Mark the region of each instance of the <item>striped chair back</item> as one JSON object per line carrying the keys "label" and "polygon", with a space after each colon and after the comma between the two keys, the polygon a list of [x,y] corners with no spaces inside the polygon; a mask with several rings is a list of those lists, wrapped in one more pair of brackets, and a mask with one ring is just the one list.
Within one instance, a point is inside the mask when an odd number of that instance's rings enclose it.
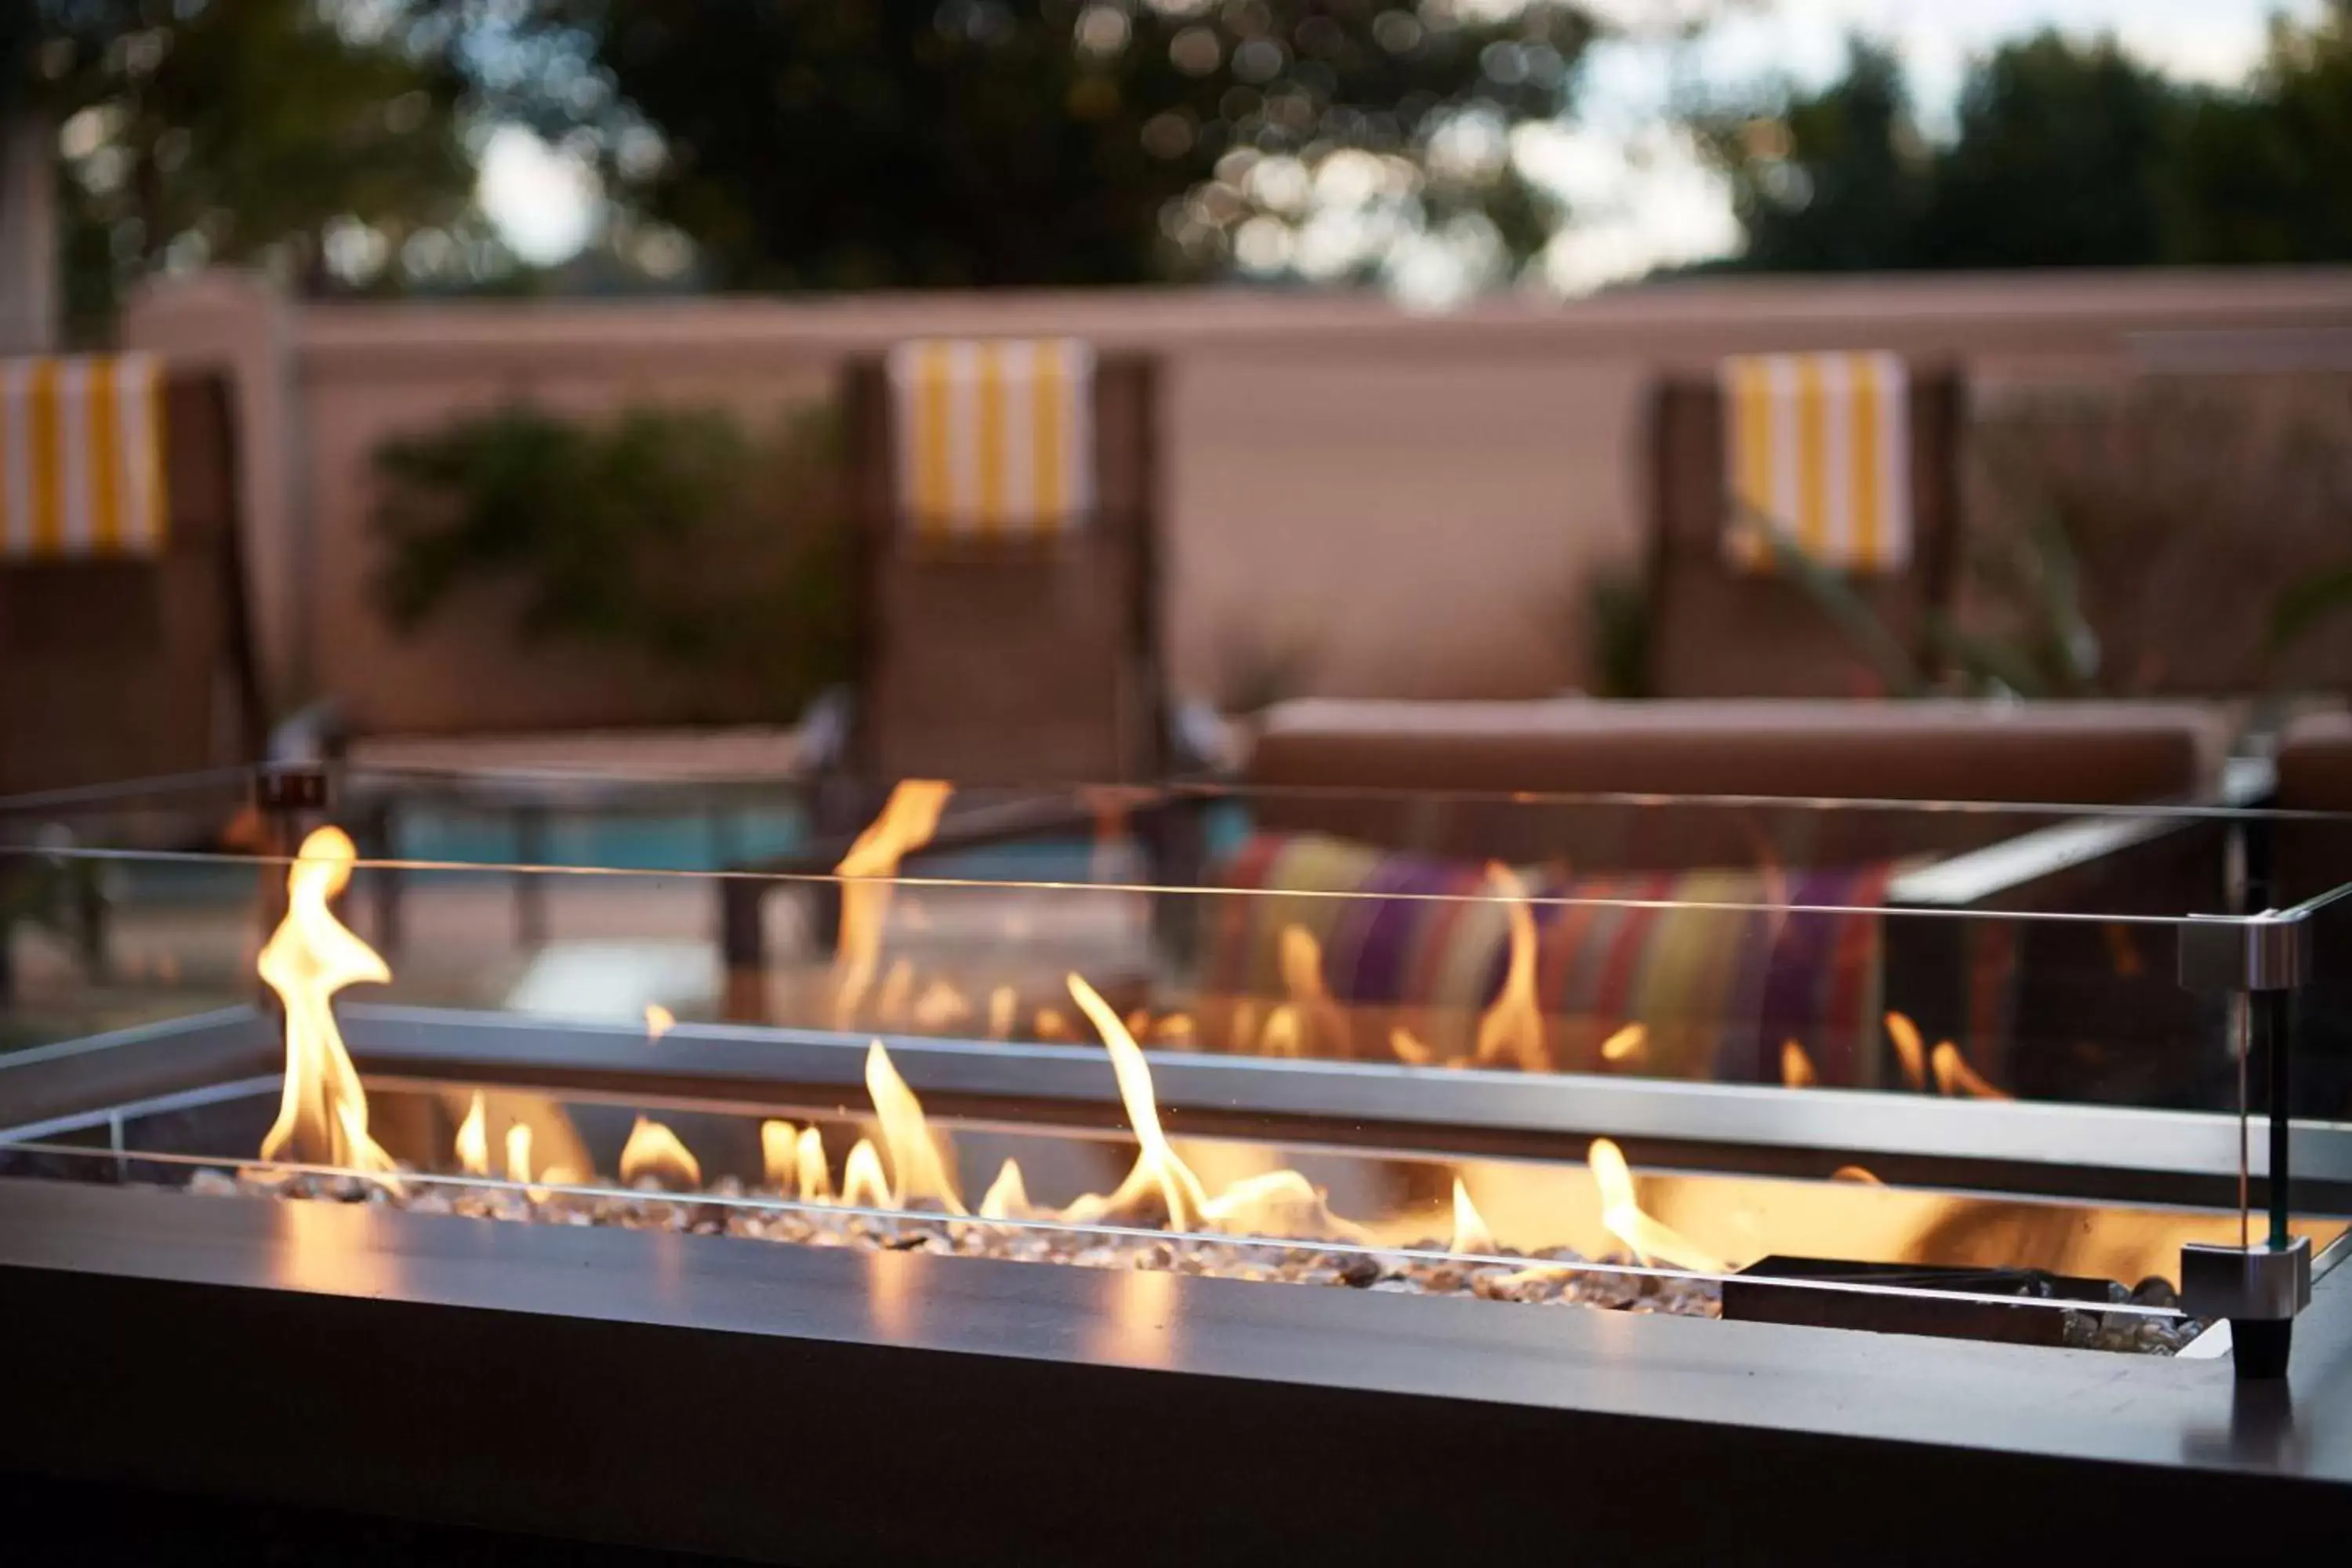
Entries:
{"label": "striped chair back", "polygon": [[1771,553],[1758,531],[1774,531],[1822,565],[1855,574],[1899,574],[1910,564],[1912,535],[1907,369],[1900,359],[1884,353],[1739,356],[1725,361],[1718,373],[1725,404],[1726,468],[1731,501],[1724,532],[1727,558],[1737,570],[1769,570]]}
{"label": "striped chair back", "polygon": [[167,518],[163,491],[163,416],[160,369],[149,355],[0,360],[0,562],[126,556],[153,558],[164,546]]}
{"label": "striped chair back", "polygon": [[1085,525],[1094,503],[1093,350],[1084,342],[1064,339],[1037,341],[921,341],[898,345],[888,356],[895,469],[903,520],[919,538],[982,542],[1048,538]]}
{"label": "striped chair back", "polygon": [[231,384],[219,374],[169,371],[127,359],[110,362],[111,388],[98,362],[54,362],[44,376],[9,367],[0,486],[0,529],[9,544],[0,554],[0,794],[16,794],[173,774],[257,758],[267,726],[246,608],[236,431]]}
{"label": "striped chair back", "polygon": [[1168,723],[1159,637],[1158,364],[1143,355],[1097,353],[1084,342],[1047,340],[1031,342],[912,342],[846,367],[841,396],[856,538],[857,699],[844,765],[862,780],[939,777],[967,783],[1120,782],[1165,776]]}
{"label": "striped chair back", "polygon": [[1845,574],[1853,594],[1921,666],[1934,663],[1933,623],[1951,606],[1960,555],[1965,385],[1957,373],[1869,356],[1833,356],[1802,373],[1795,360],[1756,361],[1661,383],[1650,424],[1651,514],[1646,670],[1650,696],[1688,698],[1870,696],[1883,689],[1883,676],[1858,652],[1852,637],[1793,580],[1759,568],[1761,540],[1744,526],[1784,528],[1819,561]]}

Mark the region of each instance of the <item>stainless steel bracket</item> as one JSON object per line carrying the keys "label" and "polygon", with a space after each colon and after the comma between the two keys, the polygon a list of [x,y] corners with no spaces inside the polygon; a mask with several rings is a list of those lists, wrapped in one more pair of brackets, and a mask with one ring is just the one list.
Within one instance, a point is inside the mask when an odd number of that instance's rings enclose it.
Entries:
{"label": "stainless steel bracket", "polygon": [[2312,968],[2310,924],[2305,914],[2271,910],[2251,916],[2192,915],[2179,930],[2179,978],[2182,987],[2198,992],[2252,992],[2292,990],[2304,984]]}
{"label": "stainless steel bracket", "polygon": [[2312,1284],[2311,1249],[2308,1237],[2296,1237],[2284,1248],[2239,1247],[2203,1243],[2184,1244],[2181,1260],[2181,1304],[2189,1313],[2209,1320],[2228,1318],[2233,1323],[2290,1321],[2309,1305]]}

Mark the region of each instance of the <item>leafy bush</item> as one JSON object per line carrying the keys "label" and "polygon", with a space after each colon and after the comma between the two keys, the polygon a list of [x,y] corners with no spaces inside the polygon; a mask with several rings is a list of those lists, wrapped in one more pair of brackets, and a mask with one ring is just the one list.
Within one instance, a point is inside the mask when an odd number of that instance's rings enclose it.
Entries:
{"label": "leafy bush", "polygon": [[820,689],[849,674],[852,622],[847,517],[831,416],[803,413],[784,420],[769,439],[754,440],[727,414],[635,406],[603,423],[585,424],[517,404],[379,447],[373,463],[384,491],[374,520],[387,552],[375,585],[379,605],[399,629],[415,630],[467,588],[497,581],[520,586],[522,635],[644,652],[690,679],[692,718],[791,719]]}

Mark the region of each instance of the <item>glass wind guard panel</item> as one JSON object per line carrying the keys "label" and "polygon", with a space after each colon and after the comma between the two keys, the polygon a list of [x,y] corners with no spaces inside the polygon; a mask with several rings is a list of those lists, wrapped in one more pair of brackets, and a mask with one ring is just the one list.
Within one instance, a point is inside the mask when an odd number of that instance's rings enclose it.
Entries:
{"label": "glass wind guard panel", "polygon": [[[317,907],[384,964],[332,999],[368,1107],[364,1145],[310,1089],[283,1137],[281,1010],[255,971],[289,907],[284,859],[20,835],[0,863],[16,895],[0,1072],[0,1170],[153,1181],[275,1199],[345,1188],[411,1208],[1278,1279],[1381,1289],[1890,1328],[1979,1313],[1970,1333],[2167,1351],[2192,1334],[2167,1289],[2184,1241],[2234,1241],[2267,1200],[2239,1152],[2263,1143],[2268,1101],[2242,1093],[2230,999],[2180,984],[2181,918],[2245,897],[2247,844],[2273,819],[2198,812],[2084,813],[1710,802],[1481,802],[1492,859],[1446,853],[1454,797],[1318,796],[1318,826],[1262,793],[1187,791],[1173,813],[1096,792],[961,792],[902,878],[713,870],[700,859],[789,867],[825,838],[797,794],[740,792],[726,803],[785,848],[705,833],[707,792],[568,804],[523,791],[544,854],[515,866],[456,808],[377,781],[452,857],[361,864]],[[2335,1110],[2312,1100],[2312,1183],[2291,1191],[2288,1222],[2324,1250],[2343,1230]],[[349,790],[337,810],[357,838],[387,837],[383,800]],[[982,807],[1016,818],[1012,837],[954,842]],[[2347,939],[2315,918],[2316,971]],[[2336,819],[2293,819],[2308,838],[2334,841]],[[614,824],[656,825],[631,851]]]}

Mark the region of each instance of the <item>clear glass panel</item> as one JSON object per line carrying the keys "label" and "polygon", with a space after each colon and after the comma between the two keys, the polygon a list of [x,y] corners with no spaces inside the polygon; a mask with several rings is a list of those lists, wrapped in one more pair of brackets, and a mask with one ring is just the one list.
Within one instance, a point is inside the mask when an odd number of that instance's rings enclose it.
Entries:
{"label": "clear glass panel", "polygon": [[[2163,1286],[2186,1239],[2236,1240],[2242,1110],[2227,1001],[2180,985],[2181,889],[2243,879],[2244,822],[2204,814],[1940,813],[1727,803],[1506,802],[1577,855],[1482,860],[1280,826],[1264,798],[1205,792],[1185,801],[1198,870],[1190,884],[1136,877],[1173,832],[1124,798],[1005,791],[1004,812],[1087,808],[1076,836],[1040,841],[1085,874],[1024,878],[1019,861],[901,879],[497,865],[491,858],[359,865],[331,903],[346,938],[310,924],[299,962],[358,979],[354,934],[389,970],[333,998],[368,1109],[362,1142],[315,1041],[294,1055],[308,1075],[281,1139],[281,1015],[255,970],[287,910],[286,865],[268,858],[110,850],[48,841],[0,855],[16,905],[0,1082],[1,1167],[18,1173],[167,1181],[257,1195],[339,1191],[499,1217],[671,1226],[763,1237],[1885,1327],[1888,1300],[1927,1317],[1983,1308],[1999,1335],[2168,1349],[2187,1333]],[[2029,910],[2013,879],[1990,908],[1916,879],[1952,861],[1895,851],[1888,834],[1963,818],[1970,839],[2018,822],[2063,842]],[[610,823],[701,823],[709,795],[550,811],[548,843],[622,861]],[[1728,842],[1757,823],[1771,853],[1730,866],[1607,867],[1596,847]],[[2333,1240],[2326,1205],[2297,1205],[2296,1226]]]}

